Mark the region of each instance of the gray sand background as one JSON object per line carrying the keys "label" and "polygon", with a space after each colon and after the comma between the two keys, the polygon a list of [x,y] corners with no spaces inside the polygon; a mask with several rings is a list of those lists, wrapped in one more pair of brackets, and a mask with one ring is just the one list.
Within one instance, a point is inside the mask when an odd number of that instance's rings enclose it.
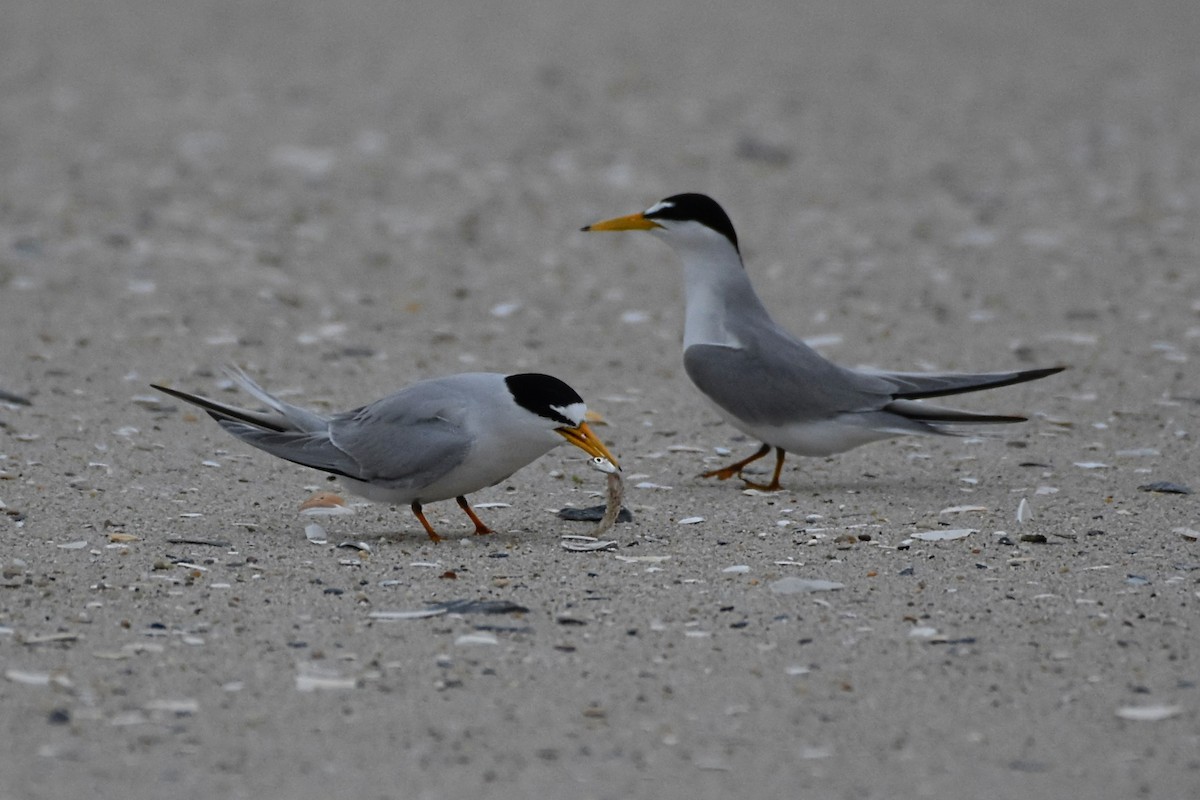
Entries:
{"label": "gray sand background", "polygon": [[[1195,439],[1200,433],[1200,6],[1191,0],[1153,2],[490,2],[13,1],[0,14],[0,384],[32,404],[0,403],[0,798],[783,798],[1188,798],[1200,795],[1200,688],[1198,496],[1141,492],[1153,480],[1199,487]],[[552,511],[595,502],[604,480],[564,447],[473,500],[500,534],[478,539],[453,503],[427,509],[448,540],[433,547],[406,510],[371,507],[324,520],[329,544],[309,543],[298,507],[323,476],[266,457],[147,388],[151,380],[225,398],[217,367],[240,362],[267,387],[319,408],[350,408],[422,377],[472,369],[549,371],[571,382],[609,422],[598,430],[624,462],[635,523],[617,528],[615,552],[567,553],[559,537],[589,531]],[[783,492],[766,497],[693,476],[755,447],[717,420],[681,372],[682,299],[674,256],[644,234],[580,234],[579,226],[688,190],[712,193],[734,217],[752,277],[779,320],[841,362],[907,369],[996,369],[1070,363],[1063,376],[962,400],[962,406],[1032,415],[994,438],[889,441],[830,459],[790,459]],[[370,615],[456,600],[511,601],[528,611],[385,622]],[[789,577],[839,581],[841,590],[784,595],[775,582]],[[949,542],[907,541],[920,530],[975,529]]]}

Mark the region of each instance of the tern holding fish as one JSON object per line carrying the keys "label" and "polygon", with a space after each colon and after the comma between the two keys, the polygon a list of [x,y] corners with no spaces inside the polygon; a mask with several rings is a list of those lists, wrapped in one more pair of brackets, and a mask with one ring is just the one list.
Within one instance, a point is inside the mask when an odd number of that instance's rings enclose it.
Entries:
{"label": "tern holding fish", "polygon": [[584,231],[649,230],[670,245],[683,263],[685,300],[684,365],[689,378],[728,423],[763,443],[752,456],[701,475],[723,480],[739,475],[746,466],[775,450],[777,459],[771,481],[767,485],[745,480],[748,487],[769,491],[779,490],[785,455],[828,456],[874,441],[909,434],[956,435],[955,425],[1025,422],[1025,417],[969,412],[924,403],[924,399],[1005,386],[1043,378],[1061,371],[1066,367],[979,373],[914,373],[852,369],[832,363],[775,322],[756,293],[744,268],[734,227],[724,209],[708,196],[693,193],[670,196],[644,211],[585,226]]}
{"label": "tern holding fish", "polygon": [[596,458],[618,463],[585,420],[587,407],[576,391],[559,379],[545,374],[466,373],[421,381],[362,408],[327,416],[288,404],[269,394],[240,369],[225,370],[233,382],[268,408],[264,411],[247,410],[160,385],[153,388],[203,409],[229,433],[271,455],[338,476],[347,491],[379,503],[408,504],[432,541],[441,539],[422,512],[424,504],[453,498],[474,523],[476,535],[492,532],[473,511],[465,495],[499,483],[565,441]]}

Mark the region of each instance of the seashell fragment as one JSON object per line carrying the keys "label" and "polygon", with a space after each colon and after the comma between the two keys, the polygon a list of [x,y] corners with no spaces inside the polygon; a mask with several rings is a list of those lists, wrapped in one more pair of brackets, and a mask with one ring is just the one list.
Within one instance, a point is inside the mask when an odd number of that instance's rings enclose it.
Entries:
{"label": "seashell fragment", "polygon": [[354,513],[354,509],[348,506],[341,496],[331,492],[321,491],[313,494],[302,503],[299,508],[300,513],[307,516],[320,516],[350,514]]}
{"label": "seashell fragment", "polygon": [[300,510],[304,510],[316,507],[341,506],[346,505],[346,501],[339,495],[332,492],[320,491],[314,493],[301,504]]}
{"label": "seashell fragment", "polygon": [[198,700],[188,698],[164,698],[148,701],[143,709],[151,712],[159,711],[176,716],[188,716],[197,713],[200,708]]}
{"label": "seashell fragment", "polygon": [[602,540],[594,537],[578,536],[564,536],[559,545],[565,550],[573,552],[592,552],[617,549],[618,542],[611,540]]}
{"label": "seashell fragment", "polygon": [[345,677],[333,671],[313,668],[308,668],[300,671],[296,676],[296,690],[303,692],[312,692],[320,690],[341,690],[357,688],[357,679],[352,677]]}
{"label": "seashell fragment", "polygon": [[939,515],[954,514],[973,512],[987,512],[987,507],[980,505],[961,505],[944,508],[939,511]]}
{"label": "seashell fragment", "polygon": [[1162,705],[1138,706],[1126,706],[1117,709],[1116,716],[1124,720],[1147,722],[1161,721],[1181,714],[1183,710],[1180,705]]}
{"label": "seashell fragment", "polygon": [[1190,487],[1177,483],[1166,481],[1158,481],[1136,487],[1141,491],[1155,493],[1190,495],[1193,491]]}
{"label": "seashell fragment", "polygon": [[[597,505],[585,507],[565,507],[556,512],[557,518],[569,521],[601,522],[607,509],[607,505]],[[628,509],[623,507],[618,514],[617,521],[624,523],[632,522],[633,518],[632,514]]]}
{"label": "seashell fragment", "polygon": [[821,579],[806,579],[792,576],[780,579],[769,584],[770,591],[779,594],[789,594],[833,591],[845,588],[845,584],[833,581]]}
{"label": "seashell fragment", "polygon": [[458,646],[493,645],[498,645],[498,638],[493,634],[485,632],[475,632],[468,634],[464,634],[460,636],[455,640],[454,644]]}
{"label": "seashell fragment", "polygon": [[954,540],[965,537],[977,532],[977,529],[947,529],[943,530],[931,530],[912,534],[910,538],[926,541],[945,541]]}
{"label": "seashell fragment", "polygon": [[368,614],[368,619],[375,619],[387,621],[393,621],[428,618],[443,615],[447,613],[447,608],[428,608],[424,609],[393,611],[375,611]]}
{"label": "seashell fragment", "polygon": [[5,678],[14,683],[32,686],[46,686],[55,685],[64,688],[68,688],[72,685],[64,674],[51,672],[39,672],[17,669],[7,669],[4,674]]}

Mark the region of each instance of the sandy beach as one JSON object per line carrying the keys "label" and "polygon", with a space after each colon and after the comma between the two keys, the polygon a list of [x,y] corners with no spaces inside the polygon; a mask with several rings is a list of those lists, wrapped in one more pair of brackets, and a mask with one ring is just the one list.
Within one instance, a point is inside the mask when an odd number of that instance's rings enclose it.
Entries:
{"label": "sandy beach", "polygon": [[[1196,441],[1200,430],[1200,7],[1194,2],[858,2],[467,3],[18,0],[4,11],[0,41],[0,800],[71,798],[755,798],[1192,798],[1200,795],[1200,488]],[[824,459],[789,458],[780,493],[695,477],[758,447],[716,416],[682,371],[683,301],[679,265],[669,249],[645,234],[583,233],[579,227],[687,190],[712,194],[732,216],[753,281],[776,319],[839,363],[909,370],[1002,370],[1069,364],[1054,378],[962,398],[960,407],[1030,416],[987,437],[895,439]],[[610,550],[571,552],[562,538],[591,530],[555,512],[598,503],[606,483],[577,449],[562,447],[472,500],[497,534],[480,538],[452,501],[425,509],[446,540],[434,545],[406,509],[351,502],[352,515],[304,516],[300,503],[334,483],[246,446],[150,383],[240,402],[219,371],[233,362],[288,401],[324,411],[350,409],[422,378],[464,371],[546,371],[567,380],[606,421],[595,429],[622,462],[633,522],[616,525]]]}

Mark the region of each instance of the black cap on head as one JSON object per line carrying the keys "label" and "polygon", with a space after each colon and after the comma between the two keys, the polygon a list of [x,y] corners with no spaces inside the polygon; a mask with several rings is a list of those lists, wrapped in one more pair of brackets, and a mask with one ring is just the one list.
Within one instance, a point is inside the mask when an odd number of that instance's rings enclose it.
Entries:
{"label": "black cap on head", "polygon": [[695,193],[686,193],[671,196],[660,201],[645,213],[645,217],[652,220],[696,221],[720,233],[730,240],[734,247],[738,248],[737,236],[732,223],[727,214],[718,203],[706,195]]}
{"label": "black cap on head", "polygon": [[506,376],[505,381],[516,403],[530,412],[570,427],[575,427],[582,420],[574,420],[564,415],[561,410],[577,404],[583,406],[584,402],[577,392],[559,378],[539,373],[520,373]]}

